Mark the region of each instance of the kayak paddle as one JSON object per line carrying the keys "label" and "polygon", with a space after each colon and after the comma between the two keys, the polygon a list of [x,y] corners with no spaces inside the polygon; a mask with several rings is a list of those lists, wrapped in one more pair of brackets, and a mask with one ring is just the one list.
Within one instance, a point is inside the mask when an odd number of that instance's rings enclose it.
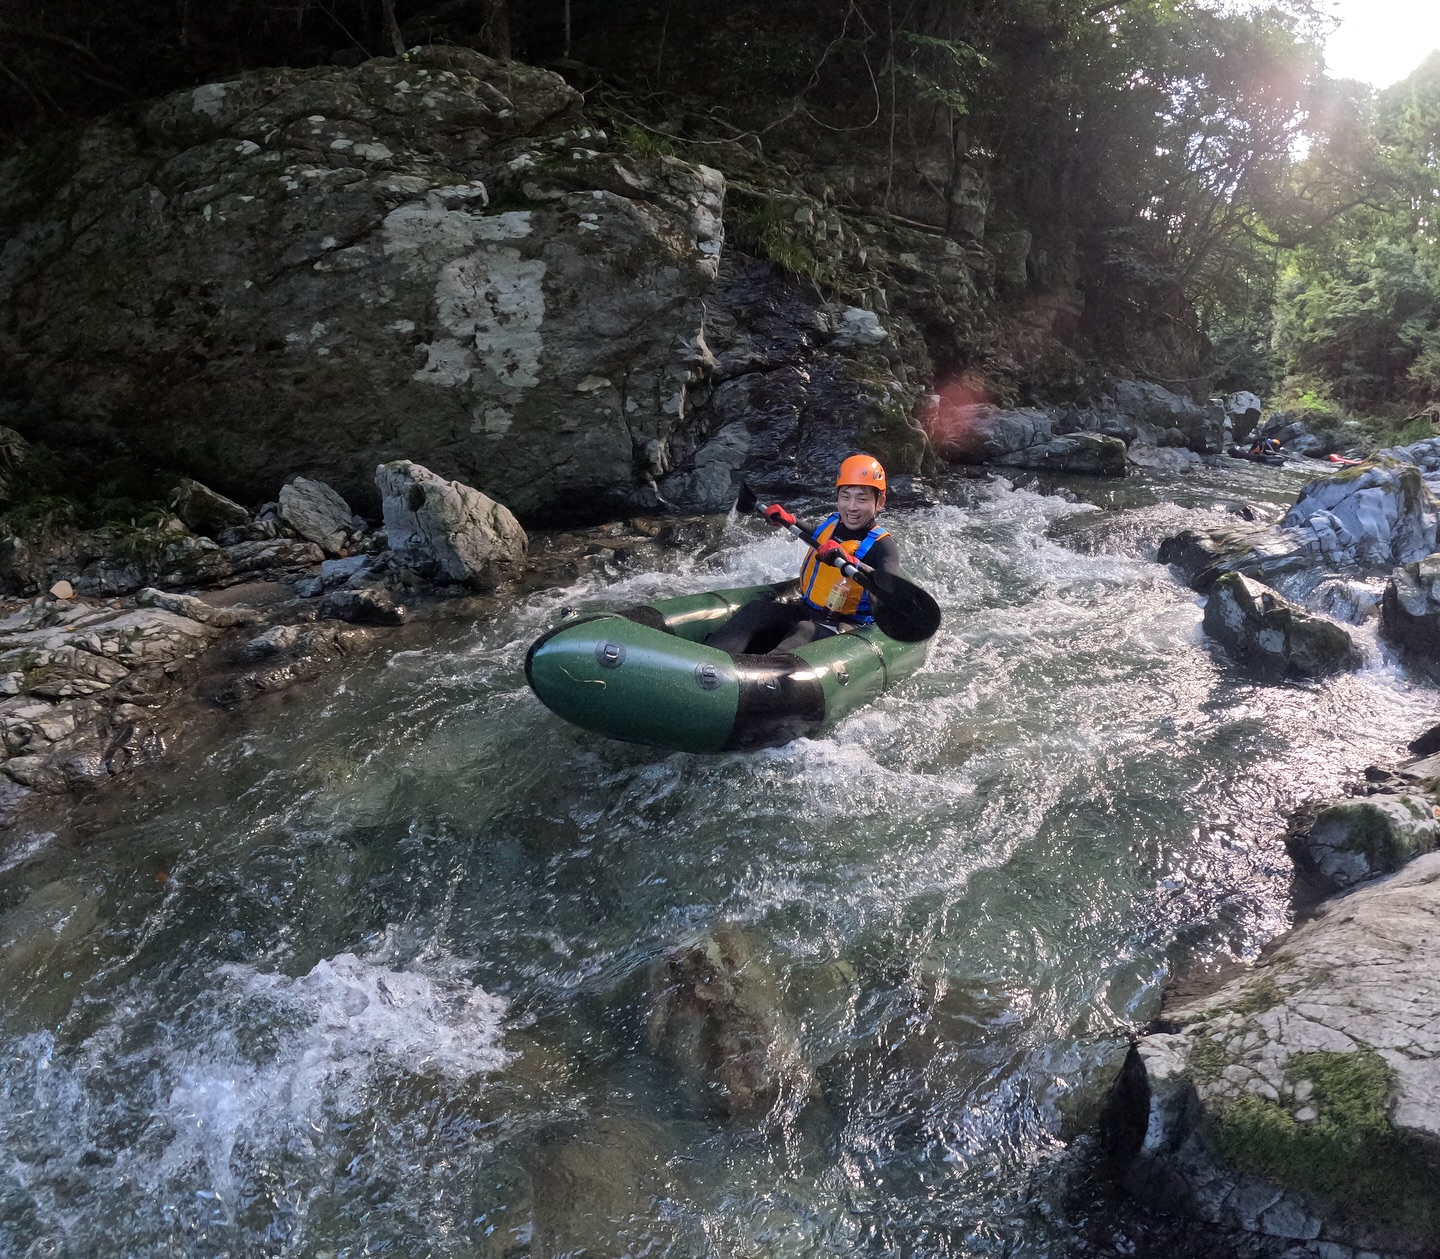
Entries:
{"label": "kayak paddle", "polygon": [[[918,586],[901,576],[879,570],[863,569],[852,563],[837,564],[844,575],[875,596],[871,611],[880,630],[888,636],[902,642],[918,642],[933,637],[941,623],[941,612],[934,598]],[[747,484],[742,482],[734,510],[741,515],[763,514],[756,496]],[[813,549],[818,549],[818,544],[812,532],[797,523],[783,526]]]}

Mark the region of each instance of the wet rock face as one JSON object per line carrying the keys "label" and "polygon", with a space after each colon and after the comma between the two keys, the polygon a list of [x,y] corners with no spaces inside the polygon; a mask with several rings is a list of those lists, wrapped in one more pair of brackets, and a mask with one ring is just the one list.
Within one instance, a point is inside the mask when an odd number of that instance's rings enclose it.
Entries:
{"label": "wet rock face", "polygon": [[1165,1011],[1164,1020],[1179,1030],[1142,1037],[1114,1090],[1106,1130],[1111,1149],[1128,1163],[1127,1182],[1134,1191],[1162,1206],[1212,1223],[1299,1242],[1324,1243],[1414,1257],[1433,1254],[1440,1238],[1440,1028],[1433,1014],[1440,999],[1440,935],[1433,926],[1440,907],[1440,853],[1421,856],[1401,873],[1332,901],[1319,918],[1298,928],[1273,956],[1203,1000]]}
{"label": "wet rock face", "polygon": [[1440,827],[1430,800],[1422,796],[1402,794],[1339,800],[1322,807],[1307,833],[1286,839],[1294,860],[1329,892],[1338,891],[1371,878],[1398,870],[1415,857],[1435,849]]}
{"label": "wet rock face", "polygon": [[1336,624],[1303,610],[1270,588],[1239,573],[1227,573],[1211,586],[1203,618],[1204,632],[1227,649],[1237,662],[1267,681],[1278,681],[1288,676],[1319,676],[1359,666],[1360,655],[1348,633]]}
{"label": "wet rock face", "polygon": [[0,407],[19,429],[54,440],[118,441],[139,456],[186,467],[237,497],[256,500],[299,467],[331,484],[352,503],[373,507],[375,464],[409,455],[508,499],[521,513],[629,491],[649,456],[684,425],[694,352],[721,248],[721,176],[668,157],[617,157],[578,119],[578,95],[552,73],[439,46],[354,67],[263,71],[163,98],[137,124],[97,123],[54,168],[12,163],[6,174],[18,187],[0,266],[0,300],[10,312],[0,349],[17,370],[15,391]]}
{"label": "wet rock face", "polygon": [[0,621],[0,707],[0,768],[12,781],[38,791],[59,793],[74,785],[97,781],[163,754],[166,734],[149,709],[169,689],[170,679],[221,632],[217,626],[159,605],[172,597],[153,592],[159,599],[147,607],[123,609],[37,600]]}
{"label": "wet rock face", "polygon": [[912,417],[924,383],[913,363],[916,334],[910,318],[837,303],[817,303],[815,290],[764,262],[728,250],[722,258],[717,286],[708,302],[704,339],[686,348],[686,364],[699,381],[686,392],[687,425],[667,443],[650,447],[648,472],[655,477],[655,497],[638,500],[647,511],[662,503],[686,512],[724,511],[733,506],[742,477],[760,493],[780,497],[832,492],[836,469],[845,456],[864,449],[880,458],[892,476],[918,472],[926,438]]}
{"label": "wet rock face", "polygon": [[755,1121],[781,1104],[802,1105],[811,1085],[812,1073],[801,1055],[796,1026],[785,1011],[779,985],[765,962],[756,955],[756,942],[740,929],[727,924],[692,942],[678,946],[657,961],[650,974],[650,1046],[665,1054],[692,1085],[700,1089],[717,1113]]}
{"label": "wet rock face", "polygon": [[1432,555],[1419,562],[1396,569],[1386,586],[1381,605],[1381,626],[1387,639],[1440,666],[1440,555]]}

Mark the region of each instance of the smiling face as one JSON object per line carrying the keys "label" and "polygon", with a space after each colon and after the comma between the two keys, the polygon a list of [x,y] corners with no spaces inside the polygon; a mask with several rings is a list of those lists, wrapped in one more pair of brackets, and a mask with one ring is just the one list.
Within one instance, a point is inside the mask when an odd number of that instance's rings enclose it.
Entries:
{"label": "smiling face", "polygon": [[838,489],[836,507],[842,523],[848,529],[858,529],[869,525],[884,504],[884,495],[869,486],[843,486]]}

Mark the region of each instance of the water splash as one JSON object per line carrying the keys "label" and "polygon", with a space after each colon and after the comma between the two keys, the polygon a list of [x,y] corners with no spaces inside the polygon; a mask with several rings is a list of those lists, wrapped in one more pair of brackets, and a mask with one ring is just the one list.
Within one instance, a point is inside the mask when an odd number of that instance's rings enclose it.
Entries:
{"label": "water splash", "polygon": [[[652,1212],[675,1227],[676,1253],[1037,1255],[1061,1234],[1025,1207],[1055,1154],[1066,1108],[1085,1094],[1095,1048],[1147,1016],[1174,965],[1250,957],[1289,922],[1288,865],[1279,836],[1288,809],[1394,754],[1431,716],[1433,691],[1412,683],[1365,628],[1366,669],[1310,686],[1255,687],[1203,642],[1199,601],[1152,558],[1163,532],[1227,516],[1218,501],[1251,493],[1249,481],[1206,472],[1174,483],[1138,477],[1106,508],[997,481],[949,486],[938,505],[893,517],[908,569],[940,599],[947,620],[924,671],[820,737],[749,755],[698,757],[606,743],[560,723],[523,686],[524,648],[567,607],[583,610],[786,576],[798,568],[802,545],[752,523],[727,523],[714,550],[537,594],[481,626],[439,628],[420,647],[352,666],[296,703],[252,706],[158,775],[144,799],[101,803],[83,845],[62,832],[0,871],[0,924],[28,960],[16,983],[49,996],[43,1023],[0,1033],[0,1191],[26,1204],[0,1219],[0,1252],[63,1236],[77,1253],[282,1252],[365,1245],[413,1254],[439,1236],[476,1250],[488,1234],[529,1237],[534,1162],[565,1142],[557,1127],[623,1112],[649,1128],[683,1188]],[[846,1019],[828,1030],[816,1102],[765,1138],[715,1125],[646,1047],[644,974],[662,948],[721,919],[744,924],[769,943],[766,964],[803,1013],[814,975],[843,958],[857,985]],[[38,887],[95,902],[85,930],[26,945]],[[162,897],[139,853],[170,871]]]}

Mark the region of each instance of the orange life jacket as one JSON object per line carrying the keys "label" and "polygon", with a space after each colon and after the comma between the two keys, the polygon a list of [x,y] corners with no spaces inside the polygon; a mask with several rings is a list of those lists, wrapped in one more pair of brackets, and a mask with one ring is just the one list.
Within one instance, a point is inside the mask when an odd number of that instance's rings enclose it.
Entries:
{"label": "orange life jacket", "polygon": [[[873,622],[868,593],[852,580],[847,578],[832,564],[819,562],[816,551],[810,550],[801,571],[799,589],[806,602],[830,618],[841,618],[860,623]],[[839,544],[854,560],[861,561],[878,540],[889,535],[887,530],[875,526],[861,540],[840,540]],[[841,521],[838,513],[831,513],[815,536],[818,543],[822,544],[830,539]]]}

